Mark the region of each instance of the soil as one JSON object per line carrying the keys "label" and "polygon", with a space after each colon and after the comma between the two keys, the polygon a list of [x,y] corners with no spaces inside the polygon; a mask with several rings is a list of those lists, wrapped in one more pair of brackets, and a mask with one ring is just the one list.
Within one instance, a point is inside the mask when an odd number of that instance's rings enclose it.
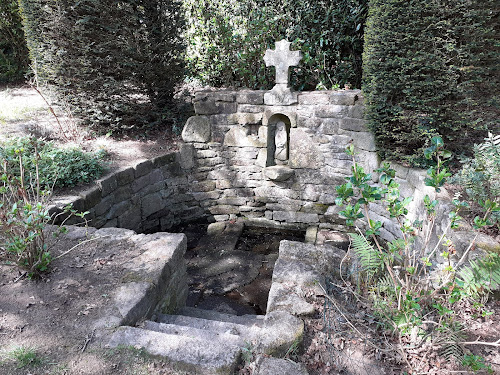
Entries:
{"label": "soil", "polygon": [[[111,249],[97,249],[89,243],[54,261],[49,273],[40,280],[30,280],[23,276],[15,268],[0,265],[0,375],[89,374],[181,374],[162,359],[154,358],[135,348],[106,349],[96,346],[95,333],[90,328],[108,298],[107,293],[109,286],[118,279],[123,269],[121,265],[131,257],[127,244]],[[52,139],[65,146],[76,144],[87,150],[95,150],[104,147],[109,153],[109,172],[176,149],[179,138],[165,129],[147,138],[135,134],[119,139],[104,136],[96,137],[86,130],[78,127],[74,119],[60,108],[56,108],[60,121],[59,125],[45,103],[35,91],[26,86],[0,89],[0,137],[34,134]],[[306,319],[306,332],[303,354],[292,350],[286,355],[289,359],[305,363],[311,375],[347,373],[335,365],[327,345],[329,341],[325,331],[325,321],[322,315],[323,301],[314,296],[310,296],[318,311],[317,315]],[[485,341],[494,341],[500,337],[499,301],[489,303],[487,308],[495,313],[487,317],[475,317],[472,307],[465,311],[464,319],[471,339],[479,338]],[[500,373],[500,355],[496,347],[472,346],[473,353],[483,356]],[[447,374],[459,367],[433,359],[427,359],[428,373]],[[18,105],[24,108],[16,119],[2,117],[2,104],[9,108]],[[69,245],[62,240],[54,246],[52,255],[56,256],[68,250]],[[402,363],[387,362],[391,374],[401,374]],[[240,374],[251,374],[248,367],[241,370]],[[77,187],[70,192],[76,192],[87,187]],[[71,193],[64,190],[55,194]],[[20,353],[19,348],[24,349],[24,356]]]}

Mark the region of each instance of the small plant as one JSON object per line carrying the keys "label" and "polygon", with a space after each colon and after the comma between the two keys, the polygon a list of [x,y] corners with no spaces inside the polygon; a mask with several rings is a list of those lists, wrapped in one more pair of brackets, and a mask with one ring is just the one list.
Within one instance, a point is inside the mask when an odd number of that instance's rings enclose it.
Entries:
{"label": "small plant", "polygon": [[[500,135],[489,134],[482,144],[473,146],[474,157],[461,160],[463,167],[458,173],[454,175],[450,182],[463,186],[467,195],[479,208],[484,213],[491,207],[500,205]],[[492,211],[492,221],[497,221],[497,226],[500,219],[500,211]]]}
{"label": "small plant", "polygon": [[[396,172],[386,163],[376,171],[380,174],[379,185],[371,184],[371,178],[356,161],[354,147],[351,143],[346,151],[353,159],[352,176],[347,178],[347,183],[337,187],[336,205],[346,206],[340,213],[345,219],[348,226],[356,226],[357,233],[351,234],[352,248],[363,277],[357,277],[359,297],[380,321],[380,326],[391,327],[400,344],[398,351],[403,355],[408,367],[412,367],[405,345],[414,348],[422,348],[427,341],[444,357],[454,356],[459,358],[463,357],[463,345],[470,343],[464,343],[463,328],[459,321],[457,304],[465,299],[474,302],[474,297],[481,297],[500,285],[500,258],[495,254],[470,263],[468,267],[463,266],[466,256],[473,247],[473,242],[457,262],[451,261],[456,248],[446,237],[448,230],[457,228],[460,220],[459,212],[466,204],[454,198],[454,208],[449,214],[449,225],[438,237],[437,245],[431,246],[439,201],[426,195],[423,200],[426,216],[424,220],[409,220],[408,215],[411,197],[401,197],[399,186],[395,179]],[[425,184],[439,192],[450,175],[445,165],[451,157],[451,153],[445,149],[441,137],[433,137],[429,148],[425,150],[425,157],[435,165],[428,169]],[[370,203],[383,202],[391,218],[398,223],[402,236],[386,244],[380,237],[383,222],[371,219]],[[483,215],[474,219],[474,228],[478,230],[491,223],[492,213],[499,211],[498,205],[490,204]],[[441,272],[434,272],[433,261],[438,254],[446,261]],[[499,343],[481,343],[495,346]],[[438,251],[443,246],[445,250]]]}
{"label": "small plant", "polygon": [[24,183],[29,185],[30,180],[34,180],[34,175],[42,188],[49,189],[56,187],[72,186],[91,182],[101,176],[104,171],[104,167],[102,162],[106,152],[103,150],[96,153],[86,153],[76,148],[70,149],[63,149],[57,148],[53,142],[48,142],[41,139],[25,137],[26,138],[15,138],[5,142],[0,147],[0,159],[3,163],[4,169],[9,173],[18,176],[22,175],[18,161],[21,156],[25,172],[23,175]]}
{"label": "small plant", "polygon": [[29,366],[37,366],[41,365],[43,361],[36,352],[35,349],[22,346],[17,348],[16,348],[7,354],[7,357],[11,360],[15,362],[18,369],[23,368]]}
{"label": "small plant", "polygon": [[466,354],[468,355],[464,355],[462,362],[462,366],[466,367],[475,372],[482,370],[487,370],[487,372],[493,374],[493,370],[492,370],[490,365],[486,365],[485,361],[483,357],[471,354]]}
{"label": "small plant", "polygon": [[[0,260],[11,266],[16,266],[25,271],[29,278],[36,277],[47,271],[52,259],[46,240],[46,226],[51,220],[47,205],[51,192],[50,187],[43,186],[38,162],[40,157],[36,143],[30,156],[32,172],[28,173],[25,168],[24,150],[17,149],[13,152],[17,155],[17,165],[12,165],[14,158],[3,159],[3,170],[0,175]],[[70,207],[66,207],[63,213],[77,213]],[[64,231],[65,227],[59,227],[59,233]]]}

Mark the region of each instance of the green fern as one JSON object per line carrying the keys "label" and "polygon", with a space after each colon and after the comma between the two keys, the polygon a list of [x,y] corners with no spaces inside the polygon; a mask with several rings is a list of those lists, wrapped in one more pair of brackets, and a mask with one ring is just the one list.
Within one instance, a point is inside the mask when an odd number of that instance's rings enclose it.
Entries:
{"label": "green fern", "polygon": [[384,263],[376,249],[368,242],[364,236],[352,233],[348,235],[352,238],[352,248],[360,263],[362,271],[370,278],[372,277],[383,267]]}
{"label": "green fern", "polygon": [[468,294],[477,296],[481,294],[488,293],[500,286],[500,256],[494,253],[490,253],[485,258],[474,261],[470,260],[470,266],[463,267],[458,273],[456,283]]}
{"label": "green fern", "polygon": [[440,345],[439,353],[448,360],[452,357],[459,359],[463,358],[464,352],[463,348],[459,343],[466,338],[463,332],[463,328],[459,323],[455,323],[447,326],[442,326],[440,330],[440,338],[434,342],[435,344]]}

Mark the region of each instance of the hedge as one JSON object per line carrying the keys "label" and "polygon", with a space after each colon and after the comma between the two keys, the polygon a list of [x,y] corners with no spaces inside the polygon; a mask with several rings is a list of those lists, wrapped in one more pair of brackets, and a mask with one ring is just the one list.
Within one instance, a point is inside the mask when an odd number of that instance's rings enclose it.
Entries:
{"label": "hedge", "polygon": [[270,89],[274,84],[274,70],[265,67],[263,57],[267,48],[274,48],[274,42],[285,38],[292,42],[292,48],[301,50],[304,56],[300,66],[292,70],[291,83],[294,88],[300,90],[327,89],[347,85],[358,89],[361,84],[362,58],[364,28],[367,12],[367,0],[183,0],[189,23],[187,35],[188,45],[188,75],[206,84],[217,86],[242,86],[255,89]]}
{"label": "hedge", "polygon": [[28,68],[29,61],[27,48],[22,27],[21,18],[19,15],[17,0],[3,0],[0,3],[0,83],[6,83],[22,79]]}
{"label": "hedge", "polygon": [[416,166],[425,166],[422,149],[426,147],[431,137],[440,133],[449,149],[458,154],[471,150],[472,143],[479,143],[489,130],[498,133],[500,105],[498,87],[500,76],[498,69],[499,54],[498,31],[499,3],[494,0],[471,1],[463,0],[448,1],[442,0],[370,0],[370,7],[365,36],[363,89],[366,101],[366,114],[370,127],[374,132],[382,157],[401,161]]}
{"label": "hedge", "polygon": [[114,130],[119,132],[133,128],[150,127],[168,121],[165,112],[171,102],[175,87],[182,79],[184,70],[183,62],[185,46],[181,34],[184,28],[184,21],[179,0],[81,0],[77,2],[70,0],[20,0],[21,12],[23,16],[30,56],[40,82],[54,88],[58,96],[70,104],[75,113],[99,130]]}

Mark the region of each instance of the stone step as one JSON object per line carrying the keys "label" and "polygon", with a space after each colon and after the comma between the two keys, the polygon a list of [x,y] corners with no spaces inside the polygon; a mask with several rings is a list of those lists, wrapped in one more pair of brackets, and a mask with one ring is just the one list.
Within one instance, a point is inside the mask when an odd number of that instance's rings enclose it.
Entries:
{"label": "stone step", "polygon": [[241,315],[241,316],[230,314],[218,312],[213,310],[209,310],[201,309],[193,307],[184,307],[179,311],[178,315],[188,316],[210,320],[220,321],[225,322],[239,324],[244,325],[250,327],[254,326],[257,327],[263,327],[265,315]]}
{"label": "stone step", "polygon": [[155,319],[158,323],[162,323],[175,325],[186,326],[221,334],[229,333],[229,334],[241,336],[246,341],[250,341],[260,332],[260,328],[256,326],[248,326],[241,324],[194,317],[181,315],[167,315],[159,314]]}
{"label": "stone step", "polygon": [[213,342],[216,341],[221,341],[230,344],[242,347],[245,343],[239,335],[235,335],[227,332],[223,333],[215,332],[209,330],[174,324],[161,323],[150,321],[144,321],[140,328],[148,330],[174,335],[179,335],[187,337],[195,338]]}
{"label": "stone step", "polygon": [[164,357],[173,363],[180,370],[193,374],[213,375],[218,374],[230,374],[234,373],[241,357],[241,349],[236,345],[229,344],[223,340],[217,340],[213,339],[209,340],[157,332],[134,327],[122,326],[112,335],[108,345],[113,348],[119,346],[130,346],[138,348],[142,348],[147,352],[152,355]]}

